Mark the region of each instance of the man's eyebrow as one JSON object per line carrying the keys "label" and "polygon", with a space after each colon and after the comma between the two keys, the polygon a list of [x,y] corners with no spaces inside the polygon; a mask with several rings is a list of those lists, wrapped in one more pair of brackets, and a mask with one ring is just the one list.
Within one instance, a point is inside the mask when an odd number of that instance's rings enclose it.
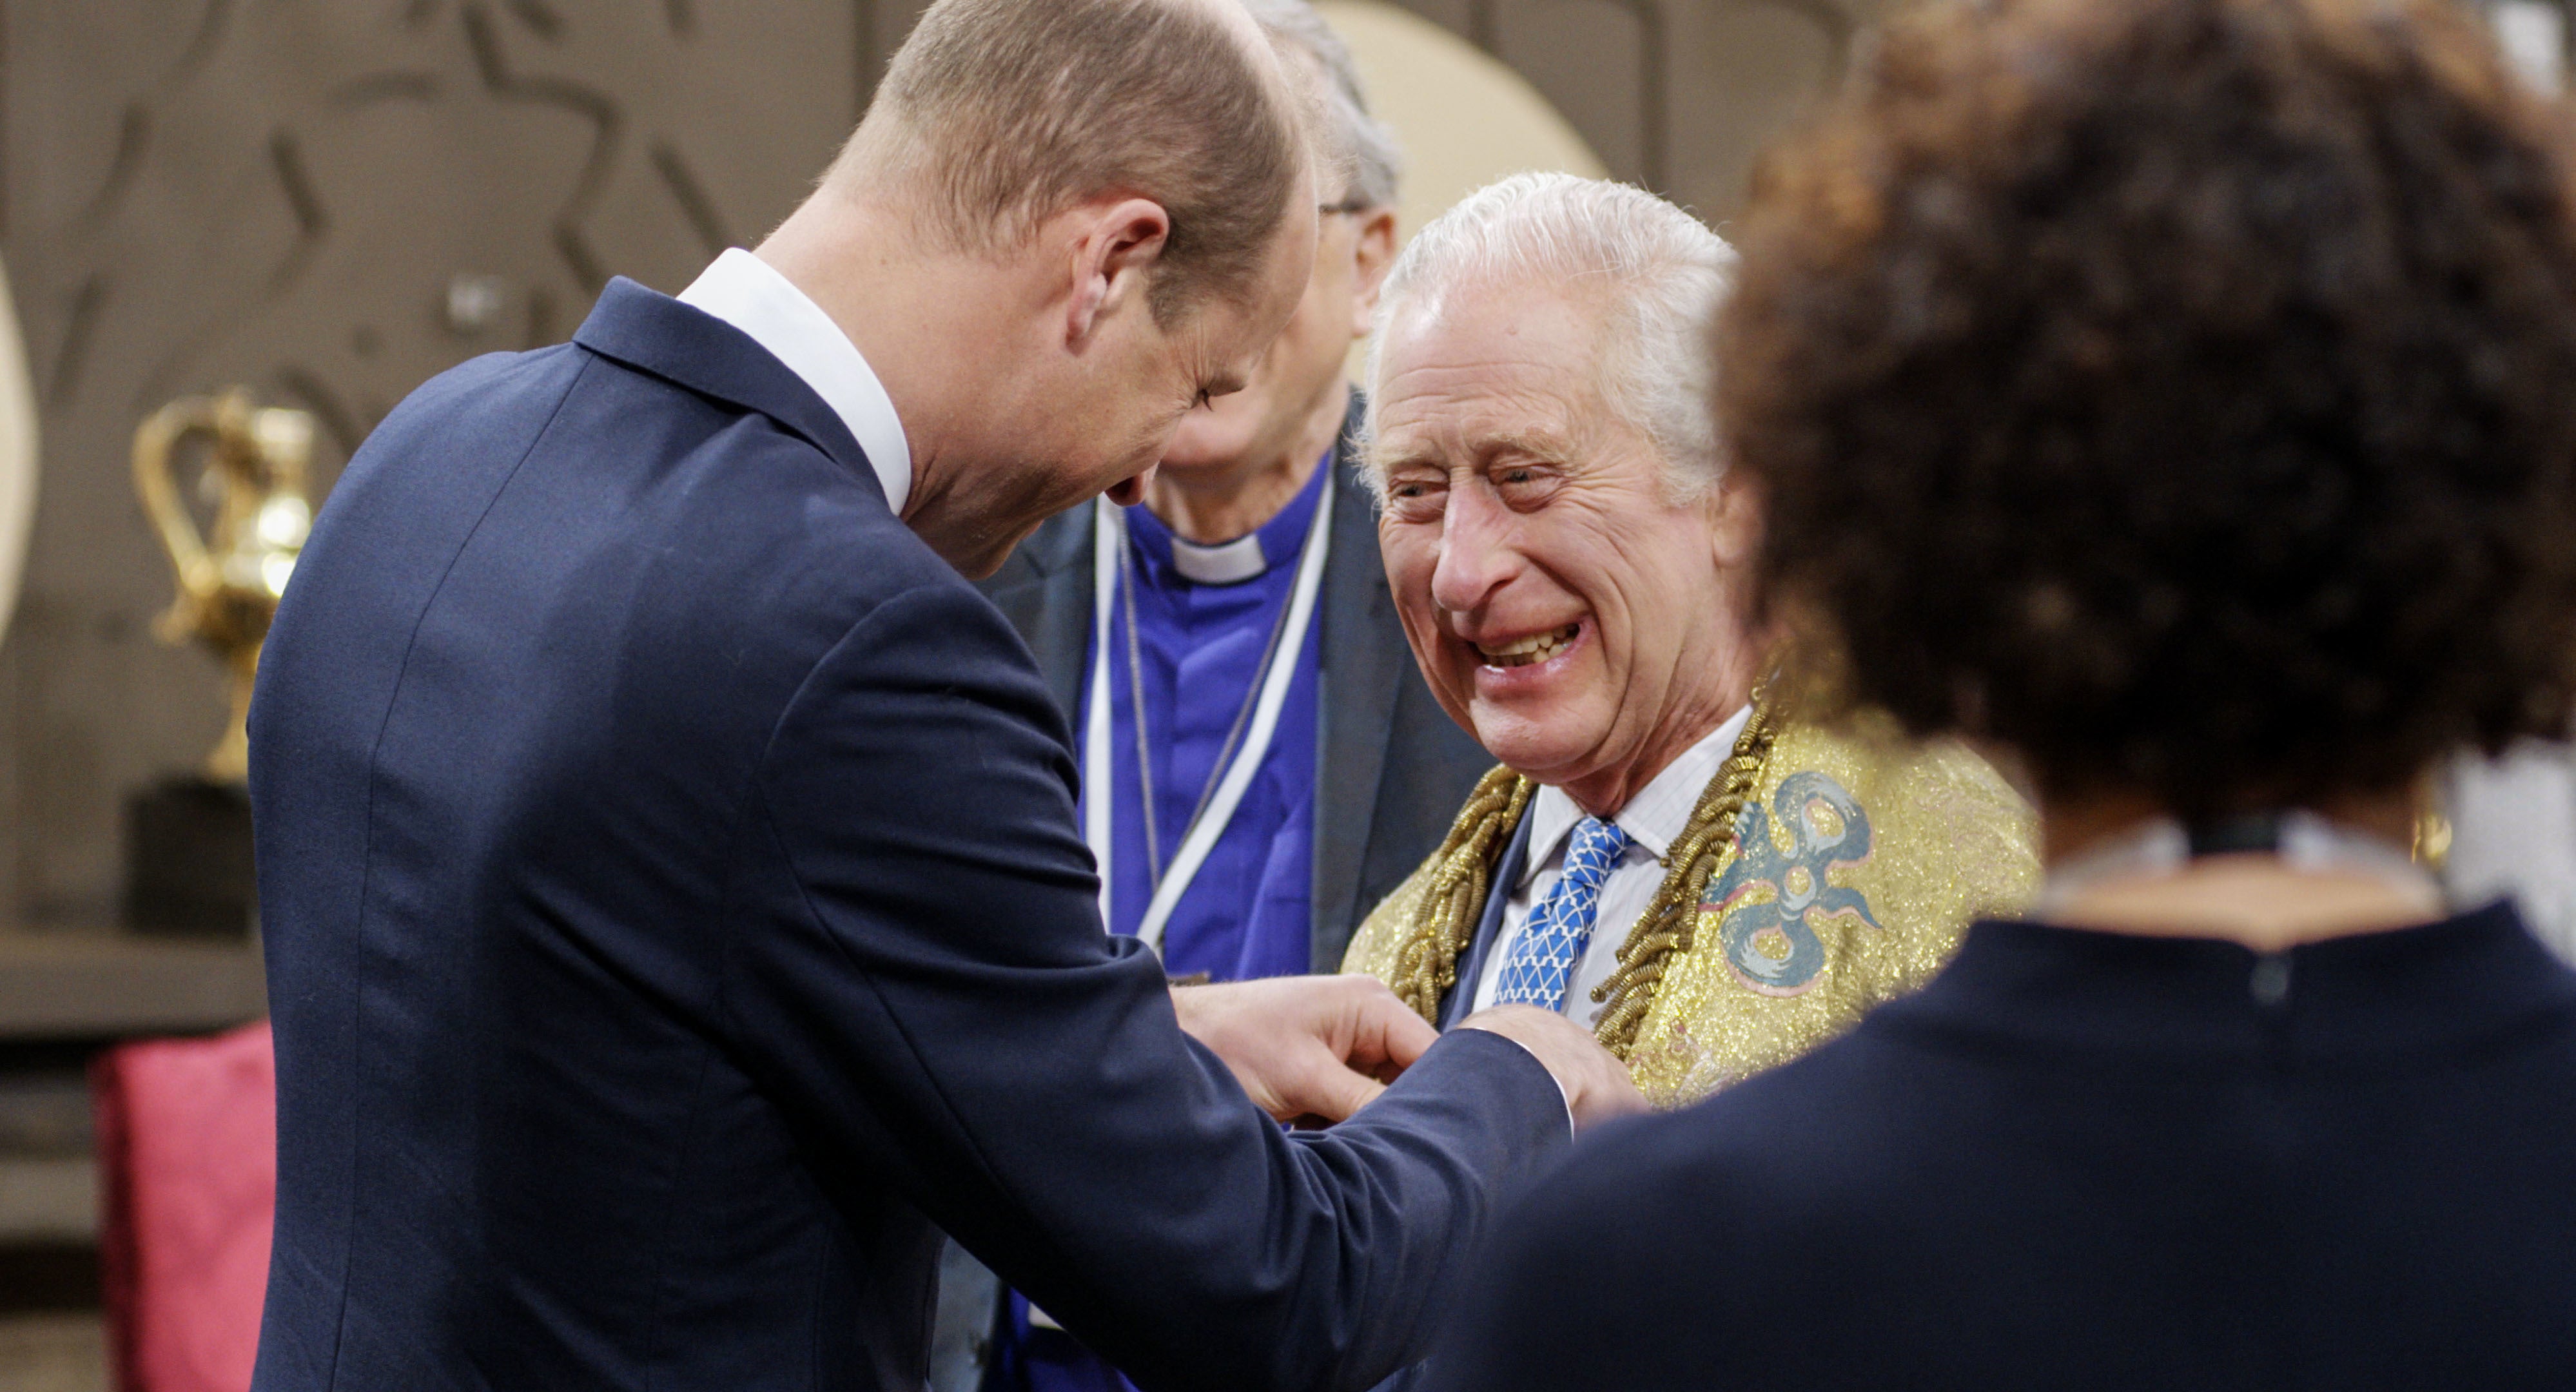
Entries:
{"label": "man's eyebrow", "polygon": [[[1499,454],[1520,454],[1558,462],[1572,463],[1577,452],[1568,438],[1546,427],[1524,426],[1480,430],[1466,441],[1471,457],[1481,462]],[[1443,451],[1426,445],[1400,450],[1387,449],[1382,438],[1371,445],[1368,463],[1385,475],[1404,468],[1424,468],[1447,472],[1452,467]]]}
{"label": "man's eyebrow", "polygon": [[1381,475],[1390,474],[1400,469],[1415,468],[1429,468],[1445,471],[1446,467],[1435,452],[1422,450],[1392,451],[1386,449],[1379,443],[1373,442],[1367,451],[1366,462]]}
{"label": "man's eyebrow", "polygon": [[1480,460],[1498,453],[1519,453],[1561,462],[1570,462],[1575,453],[1571,441],[1555,431],[1541,427],[1512,427],[1480,432],[1469,441],[1474,456]]}

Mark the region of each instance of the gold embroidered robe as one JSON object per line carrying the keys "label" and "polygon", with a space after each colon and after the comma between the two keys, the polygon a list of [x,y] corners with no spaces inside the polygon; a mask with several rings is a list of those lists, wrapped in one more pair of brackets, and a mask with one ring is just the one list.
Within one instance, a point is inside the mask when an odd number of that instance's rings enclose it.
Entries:
{"label": "gold embroidered robe", "polygon": [[[1875,1005],[1923,986],[1954,952],[1969,921],[2018,911],[2035,894],[2039,880],[2034,815],[1988,764],[1955,742],[1908,744],[1877,728],[1833,729],[1792,721],[1781,726],[1700,906],[1689,945],[1669,959],[1629,1052],[1632,1076],[1659,1109],[1685,1105],[1752,1074],[1789,1061],[1848,1029]],[[1390,980],[1436,854],[1370,915],[1350,943],[1343,969]],[[1595,932],[1625,935],[1630,925],[1603,923]],[[1488,893],[1510,893],[1499,880]]]}

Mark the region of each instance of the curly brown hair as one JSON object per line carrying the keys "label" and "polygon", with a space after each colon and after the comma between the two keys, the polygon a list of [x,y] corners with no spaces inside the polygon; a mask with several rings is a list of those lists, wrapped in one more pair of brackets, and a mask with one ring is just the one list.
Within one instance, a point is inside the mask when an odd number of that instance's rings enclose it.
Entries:
{"label": "curly brown hair", "polygon": [[2564,729],[2576,699],[2576,164],[2564,116],[2509,75],[2482,29],[2439,0],[1996,0],[1928,6],[1893,24],[1818,123],[1765,160],[1743,228],[1740,284],[1718,327],[1718,407],[1734,457],[1769,493],[1768,589],[1832,634],[1851,693],[1920,731],[1982,734],[2019,749],[2046,795],[2143,793],[2190,817],[2397,791],[2453,747]]}

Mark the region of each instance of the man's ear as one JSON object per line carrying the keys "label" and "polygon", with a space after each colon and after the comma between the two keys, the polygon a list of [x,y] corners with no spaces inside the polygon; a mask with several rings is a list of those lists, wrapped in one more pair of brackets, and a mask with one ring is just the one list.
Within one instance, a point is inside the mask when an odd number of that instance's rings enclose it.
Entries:
{"label": "man's ear", "polygon": [[1752,566],[1761,544],[1763,527],[1762,490],[1757,482],[1742,472],[1730,468],[1703,498],[1703,506],[1709,510],[1713,556],[1721,570],[1741,570]]}
{"label": "man's ear", "polygon": [[1360,227],[1355,247],[1354,313],[1353,338],[1365,338],[1373,329],[1374,319],[1397,249],[1397,221],[1394,209],[1381,208],[1371,212]]}
{"label": "man's ear", "polygon": [[1081,344],[1093,338],[1103,320],[1126,309],[1143,306],[1172,228],[1168,211],[1150,199],[1128,198],[1083,205],[1066,215],[1073,238],[1070,249],[1072,285],[1065,325],[1068,344]]}

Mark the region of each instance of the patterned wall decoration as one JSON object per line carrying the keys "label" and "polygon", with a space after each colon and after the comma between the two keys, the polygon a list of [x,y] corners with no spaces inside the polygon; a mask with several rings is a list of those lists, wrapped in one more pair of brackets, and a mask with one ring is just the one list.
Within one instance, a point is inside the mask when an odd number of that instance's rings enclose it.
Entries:
{"label": "patterned wall decoration", "polygon": [[113,911],[122,791],[187,763],[221,723],[218,677],[208,657],[158,645],[147,621],[170,598],[169,570],[132,502],[125,455],[139,419],[171,396],[237,382],[319,417],[324,484],[369,428],[419,381],[472,354],[560,341],[613,273],[675,290],[718,248],[756,235],[791,208],[856,115],[877,39],[868,0],[141,0],[63,5],[20,0],[5,7],[0,204],[44,419],[44,476],[24,607],[0,669],[5,725],[0,901],[35,921],[97,921]]}
{"label": "patterned wall decoration", "polygon": [[1892,0],[1404,0],[1407,6],[1456,30],[1521,72],[1581,130],[1616,176],[1662,193],[1720,226],[1739,207],[1755,153],[1831,85],[1846,63],[1855,35]]}
{"label": "patterned wall decoration", "polygon": [[[196,760],[223,721],[222,680],[207,656],[160,646],[148,622],[170,597],[168,570],[132,500],[125,459],[136,422],[170,397],[238,382],[321,420],[323,486],[376,421],[421,380],[470,355],[560,341],[612,274],[674,291],[718,248],[752,240],[793,206],[849,126],[924,0],[0,0],[0,225],[44,417],[43,488],[21,610],[0,654],[0,930],[104,923],[121,879],[118,810],[125,791]],[[1753,150],[1831,80],[1875,0],[1403,0],[1522,70],[1621,175],[1668,193],[1719,223],[1737,206]]]}

